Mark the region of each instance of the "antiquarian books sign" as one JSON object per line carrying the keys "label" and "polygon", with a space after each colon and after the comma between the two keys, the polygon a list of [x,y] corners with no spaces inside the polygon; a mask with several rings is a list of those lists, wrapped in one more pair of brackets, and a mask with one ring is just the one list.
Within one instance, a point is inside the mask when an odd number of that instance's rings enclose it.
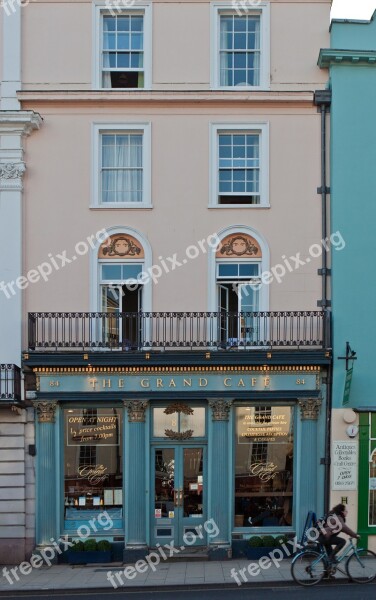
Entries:
{"label": "antiquarian books sign", "polygon": [[357,478],[358,456],[358,441],[333,441],[332,462],[333,467],[332,476],[332,490],[357,490]]}

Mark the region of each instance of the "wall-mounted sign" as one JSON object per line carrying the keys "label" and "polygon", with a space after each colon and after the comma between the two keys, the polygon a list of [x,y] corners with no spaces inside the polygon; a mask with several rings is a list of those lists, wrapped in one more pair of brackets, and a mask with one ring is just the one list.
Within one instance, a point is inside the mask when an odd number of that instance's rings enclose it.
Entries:
{"label": "wall-mounted sign", "polygon": [[332,490],[357,490],[357,477],[358,455],[358,442],[354,441],[334,441],[332,447],[332,453],[333,459],[332,464],[333,468],[332,473]]}
{"label": "wall-mounted sign", "polygon": [[134,392],[169,391],[174,393],[180,391],[254,391],[315,390],[319,388],[319,382],[318,373],[297,372],[295,373],[246,373],[242,374],[230,373],[226,374],[198,373],[194,375],[176,373],[156,375],[147,374],[141,375],[137,374],[112,375],[90,374],[86,375],[80,374],[58,374],[54,376],[39,374],[39,392],[52,392],[56,395],[60,392],[104,392],[110,394],[114,392]]}

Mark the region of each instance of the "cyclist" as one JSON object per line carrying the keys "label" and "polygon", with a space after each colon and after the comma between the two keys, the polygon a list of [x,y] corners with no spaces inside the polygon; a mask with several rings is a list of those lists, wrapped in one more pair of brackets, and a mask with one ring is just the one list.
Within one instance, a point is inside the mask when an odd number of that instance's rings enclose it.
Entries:
{"label": "cyclist", "polygon": [[[337,504],[330,512],[324,528],[325,533],[321,533],[318,541],[324,545],[327,551],[329,560],[334,563],[336,562],[335,556],[346,544],[346,539],[338,536],[339,533],[345,533],[353,538],[360,539],[359,535],[346,525],[346,517],[348,513],[346,506],[343,504]],[[331,515],[336,517],[334,519],[330,519]],[[331,522],[335,522],[332,525]]]}

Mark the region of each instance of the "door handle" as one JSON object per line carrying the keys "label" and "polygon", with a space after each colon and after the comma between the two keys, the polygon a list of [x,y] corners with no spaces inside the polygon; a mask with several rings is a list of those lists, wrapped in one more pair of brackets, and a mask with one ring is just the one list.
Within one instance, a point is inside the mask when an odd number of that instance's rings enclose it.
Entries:
{"label": "door handle", "polygon": [[174,490],[174,505],[176,508],[184,506],[183,505],[183,488],[178,488]]}

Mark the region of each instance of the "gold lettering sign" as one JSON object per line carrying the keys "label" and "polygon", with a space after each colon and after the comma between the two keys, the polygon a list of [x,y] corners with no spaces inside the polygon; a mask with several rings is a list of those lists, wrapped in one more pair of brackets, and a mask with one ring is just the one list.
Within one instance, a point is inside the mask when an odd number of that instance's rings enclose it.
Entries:
{"label": "gold lettering sign", "polygon": [[277,469],[277,465],[272,462],[263,463],[260,462],[256,463],[252,463],[249,468],[250,473],[250,477],[257,477],[263,482],[267,482],[275,478],[278,473]]}
{"label": "gold lettering sign", "polygon": [[102,464],[98,464],[93,467],[89,466],[78,467],[78,473],[79,477],[83,479],[87,479],[90,485],[94,486],[106,480],[110,475],[106,474],[107,468]]}

